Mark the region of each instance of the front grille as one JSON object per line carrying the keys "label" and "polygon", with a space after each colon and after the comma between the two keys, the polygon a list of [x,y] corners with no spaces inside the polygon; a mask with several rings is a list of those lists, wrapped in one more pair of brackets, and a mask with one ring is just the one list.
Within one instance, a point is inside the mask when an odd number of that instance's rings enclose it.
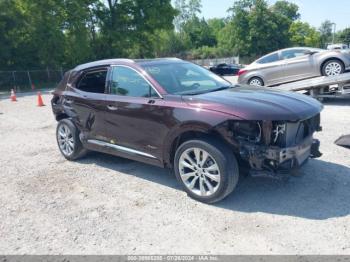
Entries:
{"label": "front grille", "polygon": [[281,147],[287,147],[294,146],[302,142],[306,138],[312,135],[316,131],[320,129],[320,114],[315,115],[315,116],[305,120],[297,122],[287,122],[277,121],[273,123],[271,138],[272,145],[275,145]]}

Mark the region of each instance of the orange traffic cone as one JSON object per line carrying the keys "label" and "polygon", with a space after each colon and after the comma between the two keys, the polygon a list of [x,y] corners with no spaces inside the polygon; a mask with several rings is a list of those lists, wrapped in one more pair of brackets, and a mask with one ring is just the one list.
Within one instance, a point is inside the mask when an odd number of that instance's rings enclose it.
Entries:
{"label": "orange traffic cone", "polygon": [[37,106],[41,107],[46,105],[43,103],[42,95],[41,97],[41,92],[36,93],[38,94],[38,105]]}
{"label": "orange traffic cone", "polygon": [[10,98],[12,102],[16,102],[17,100],[16,95],[14,89],[11,89],[11,94]]}

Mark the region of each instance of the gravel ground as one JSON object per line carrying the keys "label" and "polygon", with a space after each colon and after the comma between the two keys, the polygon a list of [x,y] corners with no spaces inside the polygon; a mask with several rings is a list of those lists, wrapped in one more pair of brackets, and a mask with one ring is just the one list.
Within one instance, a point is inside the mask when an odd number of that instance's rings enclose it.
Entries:
{"label": "gravel ground", "polygon": [[[350,254],[350,150],[334,146],[333,141],[342,134],[350,132],[350,100],[328,102],[324,108],[322,120],[324,131],[317,135],[321,142],[322,158],[310,161],[302,170],[303,175],[283,182],[266,179],[243,178],[234,192],[225,200],[215,205],[205,205],[190,199],[180,189],[171,171],[111,156],[94,153],[77,162],[68,162],[60,154],[55,141],[55,123],[50,106],[36,108],[36,97],[32,93],[19,98],[17,103],[10,102],[7,98],[0,100],[0,253],[7,254],[289,254]],[[50,95],[44,94],[44,101],[49,104]]]}

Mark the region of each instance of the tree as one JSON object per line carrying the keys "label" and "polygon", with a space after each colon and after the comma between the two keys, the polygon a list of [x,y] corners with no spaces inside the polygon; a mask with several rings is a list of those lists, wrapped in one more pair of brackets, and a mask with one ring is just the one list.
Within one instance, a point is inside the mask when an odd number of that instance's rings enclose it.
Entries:
{"label": "tree", "polygon": [[149,1],[151,0],[138,0],[130,1],[125,1],[127,5],[127,11],[128,17],[131,17],[128,22],[128,33],[132,41],[128,44],[133,48],[129,51],[132,57],[138,57],[142,58],[147,57],[154,57],[153,43],[152,41],[156,35],[158,30],[173,30],[173,20],[177,12],[172,6],[170,0],[165,0],[161,1],[157,0]]}
{"label": "tree", "polygon": [[219,46],[225,46],[231,49],[236,54],[242,56],[249,56],[253,58],[277,49],[287,47],[289,44],[289,28],[292,21],[285,15],[274,10],[277,8],[269,8],[266,0],[241,0],[236,2],[230,10],[231,14],[231,19],[223,30],[219,37]]}
{"label": "tree", "polygon": [[289,30],[289,32],[291,36],[291,44],[295,46],[303,46],[316,47],[320,47],[320,34],[315,28],[311,27],[308,23],[299,21],[294,21]]}
{"label": "tree", "polygon": [[300,18],[299,9],[299,8],[296,4],[283,0],[279,1],[277,1],[272,7],[272,11],[276,14],[282,15],[289,19],[291,22],[296,20]]}
{"label": "tree", "polygon": [[36,58],[33,53],[25,55],[25,52],[21,52],[21,50],[27,50],[28,48],[29,37],[25,30],[26,18],[24,14],[21,10],[19,6],[19,2],[14,0],[15,1],[0,1],[0,51],[1,49],[0,56],[0,70],[15,69],[18,64],[19,66],[22,62],[25,67],[28,60]]}
{"label": "tree", "polygon": [[180,35],[173,30],[162,30],[158,32],[157,33],[154,40],[155,56],[158,57],[165,57],[176,56],[183,57],[187,56],[185,51],[186,49],[182,40],[180,37]]}
{"label": "tree", "polygon": [[215,36],[213,32],[207,23],[204,18],[200,19],[197,17],[193,17],[193,18],[185,23],[182,28],[182,33],[185,45],[190,49],[194,49],[198,48],[202,46],[207,46],[211,47],[216,45],[216,40]]}
{"label": "tree", "polygon": [[235,24],[231,21],[226,24],[224,28],[221,29],[217,37],[218,44],[217,49],[218,47],[218,53],[222,56],[231,56],[234,54],[239,54],[239,50],[236,49],[238,45],[237,44],[238,40],[235,35],[236,35],[236,28]]}
{"label": "tree", "polygon": [[228,27],[222,31],[229,35],[223,37],[221,32],[221,46],[225,46],[233,51],[236,55],[249,56],[250,42],[248,33],[250,29],[249,20],[249,14],[252,8],[255,1],[253,0],[239,0],[234,3],[233,7],[228,10],[231,14],[230,20],[226,27]]}
{"label": "tree", "polygon": [[63,28],[65,35],[65,46],[70,48],[65,48],[65,64],[68,66],[77,64],[83,61],[87,61],[90,59],[95,59],[94,54],[95,54],[96,28],[96,20],[93,19],[92,11],[90,6],[91,6],[97,2],[93,0],[65,0],[63,3],[65,14],[65,19]]}
{"label": "tree", "polygon": [[213,34],[215,35],[216,39],[218,38],[220,31],[224,28],[226,24],[226,20],[223,18],[211,18],[213,19],[208,19],[207,22],[208,25]]}
{"label": "tree", "polygon": [[[271,51],[292,45],[323,46],[332,39],[332,23],[326,20],[318,31],[306,23],[299,21],[298,5],[282,0],[277,1],[269,6],[267,0],[237,0],[229,10],[229,17],[205,20],[199,17],[201,10],[201,0],[173,0],[174,8],[170,0],[11,0],[0,0],[0,70],[57,67],[68,68],[80,63],[99,59],[115,57],[130,57],[137,58],[165,56],[179,56],[185,58],[196,57],[200,58],[239,55],[248,59],[253,59]],[[337,34],[337,40],[350,43],[350,28]]]}
{"label": "tree", "polygon": [[327,20],[326,19],[321,25],[319,29],[320,35],[320,44],[322,48],[326,47],[326,45],[332,41],[332,34],[333,24],[331,21]]}
{"label": "tree", "polygon": [[202,9],[201,0],[175,0],[174,4],[175,8],[178,12],[178,15],[177,15],[174,20],[175,28],[179,33],[181,30],[183,25],[188,21],[196,17],[197,17],[197,15],[201,13],[201,7]]}
{"label": "tree", "polygon": [[350,44],[350,28],[347,28],[342,31],[340,33],[338,37],[339,41],[348,45]]}

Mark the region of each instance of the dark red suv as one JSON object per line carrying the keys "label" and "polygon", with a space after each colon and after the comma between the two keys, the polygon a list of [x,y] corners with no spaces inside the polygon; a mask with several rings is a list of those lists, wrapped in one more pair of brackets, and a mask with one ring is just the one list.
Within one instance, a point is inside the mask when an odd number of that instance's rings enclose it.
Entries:
{"label": "dark red suv", "polygon": [[194,64],[177,59],[132,60],[124,59],[114,59],[94,62],[78,66],[65,74],[64,78],[54,92],[52,103],[53,111],[58,122],[57,131],[57,142],[62,155],[70,161],[83,156],[90,149],[163,167],[174,168],[176,176],[186,192],[192,197],[203,202],[212,203],[222,199],[232,192],[237,183],[240,169],[248,169],[251,174],[257,176],[285,177],[296,170],[311,157],[319,157],[319,142],[313,138],[314,131],[320,131],[320,113],[322,106],[319,102],[304,95],[263,88],[233,85],[208,70]]}

